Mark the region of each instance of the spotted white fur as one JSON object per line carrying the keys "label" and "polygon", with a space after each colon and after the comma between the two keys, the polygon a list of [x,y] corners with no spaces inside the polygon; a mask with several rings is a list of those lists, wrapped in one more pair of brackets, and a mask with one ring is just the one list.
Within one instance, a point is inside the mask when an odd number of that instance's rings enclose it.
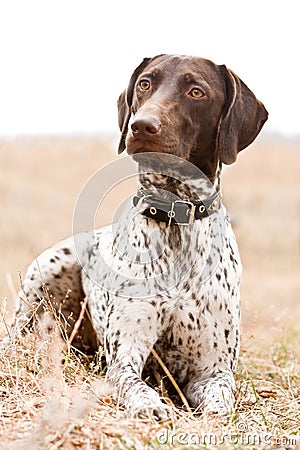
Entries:
{"label": "spotted white fur", "polygon": [[[39,303],[45,296],[45,287],[56,307],[60,308],[67,322],[72,325],[78,316],[83,295],[88,296],[88,305],[99,344],[104,347],[108,366],[107,378],[116,388],[116,395],[121,395],[124,405],[134,413],[150,413],[166,418],[167,407],[159,398],[158,394],[141,379],[143,370],[150,372],[156,364],[150,351],[154,347],[182,389],[191,406],[206,412],[216,412],[224,414],[234,406],[234,384],[233,371],[236,365],[239,349],[239,286],[241,270],[239,254],[228,216],[224,206],[215,214],[188,226],[168,225],[146,218],[132,206],[117,225],[109,226],[65,240],[42,253],[28,269],[20,296],[24,300],[17,316],[19,327],[24,326],[32,315],[27,303]],[[88,345],[89,341],[94,341],[87,319],[84,328],[76,346]],[[78,248],[85,249],[78,262]]]}

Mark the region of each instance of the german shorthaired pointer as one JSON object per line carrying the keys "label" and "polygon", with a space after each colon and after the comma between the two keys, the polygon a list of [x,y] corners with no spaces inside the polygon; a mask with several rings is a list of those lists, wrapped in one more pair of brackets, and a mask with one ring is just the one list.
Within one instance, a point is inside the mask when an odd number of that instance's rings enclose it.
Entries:
{"label": "german shorthaired pointer", "polygon": [[238,153],[253,141],[267,119],[267,112],[262,104],[236,74],[222,65],[197,57],[170,55],[161,55],[151,58],[145,58],[132,74],[127,90],[121,94],[118,104],[121,135],[119,154],[125,150],[139,165],[139,189],[127,211],[116,224],[79,236],[81,252],[76,250],[76,237],[67,239],[44,251],[29,267],[20,295],[21,302],[16,317],[16,329],[29,330],[44,310],[43,305],[50,301],[57,310],[69,335],[80,314],[84,298],[88,306],[72,345],[93,353],[100,344],[104,348],[107,365],[107,378],[124,406],[133,414],[148,414],[161,418],[168,417],[168,407],[153,388],[143,380],[145,374],[157,370],[159,365],[152,351],[153,347],[171,373],[191,406],[206,414],[226,415],[234,406],[234,371],[239,353],[240,289],[241,264],[237,244],[225,209],[220,200],[220,175],[222,163],[229,164],[235,162]]}

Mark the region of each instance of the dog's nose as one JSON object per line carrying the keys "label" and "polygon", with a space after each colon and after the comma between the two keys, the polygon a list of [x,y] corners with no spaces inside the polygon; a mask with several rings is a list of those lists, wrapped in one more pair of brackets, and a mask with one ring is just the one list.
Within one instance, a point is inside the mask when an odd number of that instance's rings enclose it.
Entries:
{"label": "dog's nose", "polygon": [[147,115],[142,115],[144,116],[139,116],[135,118],[131,125],[131,128],[134,135],[152,135],[156,134],[160,131],[161,127],[161,122],[155,116]]}

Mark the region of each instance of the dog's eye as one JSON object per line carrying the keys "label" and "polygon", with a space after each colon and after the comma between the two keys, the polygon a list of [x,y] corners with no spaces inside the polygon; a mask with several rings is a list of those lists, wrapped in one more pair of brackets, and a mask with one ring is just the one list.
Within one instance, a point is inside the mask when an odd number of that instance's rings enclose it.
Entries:
{"label": "dog's eye", "polygon": [[200,89],[195,87],[196,88],[191,89],[189,93],[189,95],[190,95],[195,98],[200,98],[204,96],[204,94]]}
{"label": "dog's eye", "polygon": [[147,80],[141,80],[139,83],[139,87],[143,90],[148,90],[150,87],[150,82]]}

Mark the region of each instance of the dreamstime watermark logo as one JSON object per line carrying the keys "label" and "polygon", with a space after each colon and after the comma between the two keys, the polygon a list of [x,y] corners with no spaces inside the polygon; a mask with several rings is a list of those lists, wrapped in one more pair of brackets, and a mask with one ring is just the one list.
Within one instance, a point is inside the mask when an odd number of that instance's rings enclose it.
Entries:
{"label": "dreamstime watermark logo", "polygon": [[247,446],[263,446],[268,445],[293,447],[298,445],[298,439],[294,436],[276,436],[270,433],[264,432],[260,433],[256,432],[249,432],[247,424],[241,422],[237,424],[237,430],[220,433],[175,432],[165,429],[161,430],[157,435],[156,438],[160,445],[185,446],[188,448],[193,447],[230,445]]}
{"label": "dreamstime watermark logo", "polygon": [[[217,194],[207,177],[196,167],[187,161],[176,156],[156,153],[142,153],[134,156],[135,161],[129,156],[116,160],[94,173],[84,186],[79,196],[74,210],[73,229],[75,249],[84,274],[97,288],[125,298],[148,298],[176,288],[189,277],[190,272],[199,264],[201,254],[205,261],[198,271],[202,274],[199,282],[204,283],[212,276],[219,263],[224,240],[225,219],[222,208],[215,214],[210,215],[203,230],[205,236],[200,236],[195,227],[180,225],[176,227],[166,225],[162,227],[155,225],[148,226],[140,214],[147,208],[147,194],[134,208],[131,197],[124,200],[114,212],[114,217],[110,226],[95,231],[95,218],[108,194],[127,180],[133,178],[146,180],[147,193],[164,198],[170,197],[169,181],[197,195],[212,197]],[[207,247],[202,249],[200,240],[205,237]],[[173,192],[172,201],[182,199]]]}

